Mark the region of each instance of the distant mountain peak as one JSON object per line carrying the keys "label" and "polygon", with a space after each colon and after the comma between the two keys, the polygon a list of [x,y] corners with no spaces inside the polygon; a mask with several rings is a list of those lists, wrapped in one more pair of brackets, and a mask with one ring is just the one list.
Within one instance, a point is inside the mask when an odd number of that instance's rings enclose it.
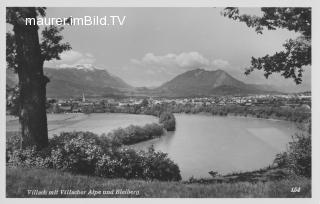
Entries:
{"label": "distant mountain peak", "polygon": [[[186,73],[190,72],[193,73],[210,73],[214,72],[219,73],[226,73],[227,75],[227,72],[223,70],[219,69],[214,70],[210,70],[203,68],[195,68],[197,69],[193,69],[189,71],[185,72]],[[182,74],[184,74],[183,72]]]}
{"label": "distant mountain peak", "polygon": [[193,70],[193,73],[195,77],[198,77],[204,73],[205,73],[205,70],[203,69],[199,69],[201,68]]}
{"label": "distant mountain peak", "polygon": [[58,67],[60,68],[76,69],[80,70],[89,71],[101,70],[105,70],[102,68],[100,68],[95,66],[91,64],[77,64],[73,65],[63,64]]}
{"label": "distant mountain peak", "polygon": [[189,71],[186,72],[194,72],[192,73],[207,71],[203,68],[195,68],[197,69],[193,69]]}

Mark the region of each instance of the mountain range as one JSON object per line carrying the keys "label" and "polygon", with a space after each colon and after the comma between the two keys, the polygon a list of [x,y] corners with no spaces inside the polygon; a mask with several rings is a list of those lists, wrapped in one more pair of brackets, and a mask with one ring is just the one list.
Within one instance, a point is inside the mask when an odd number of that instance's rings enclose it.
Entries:
{"label": "mountain range", "polygon": [[[118,77],[111,74],[104,69],[98,68],[91,65],[77,65],[72,67],[58,68],[44,68],[45,75],[49,77],[50,81],[47,86],[47,96],[59,98],[74,97],[80,96],[84,93],[89,96],[108,96],[112,95],[143,96],[156,96],[179,97],[199,96],[220,95],[242,95],[253,94],[274,93],[278,92],[273,87],[253,84],[247,84],[236,79],[223,70],[208,71],[203,69],[196,69],[182,73],[171,80],[156,88],[149,88],[143,87],[137,88],[131,86]],[[7,73],[7,85],[12,87],[17,83],[17,78],[15,74],[8,70]]]}
{"label": "mountain range", "polygon": [[[104,69],[100,69],[91,65],[83,64],[85,65],[77,65],[73,67],[55,68],[44,68],[44,74],[51,80],[47,85],[47,97],[65,98],[72,97],[82,96],[82,93],[91,96],[117,95],[121,95],[134,88],[118,77],[111,74]],[[7,70],[7,86],[12,87],[18,83],[18,77],[11,70]]]}
{"label": "mountain range", "polygon": [[60,97],[77,96],[81,96],[83,92],[84,94],[92,96],[110,95],[117,94],[129,90],[133,88],[121,79],[118,77],[111,74],[105,70],[101,69],[88,65],[78,65],[71,68],[45,68],[44,71],[45,75],[49,77],[50,81],[47,86],[47,93],[48,97]]}

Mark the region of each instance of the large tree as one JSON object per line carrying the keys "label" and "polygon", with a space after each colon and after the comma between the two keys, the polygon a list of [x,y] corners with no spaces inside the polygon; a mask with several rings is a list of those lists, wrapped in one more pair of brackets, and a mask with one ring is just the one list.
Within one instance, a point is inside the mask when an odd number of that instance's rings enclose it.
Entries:
{"label": "large tree", "polygon": [[283,7],[277,8],[261,8],[262,16],[249,15],[245,14],[240,14],[239,9],[234,7],[224,8],[223,15],[237,21],[246,23],[247,26],[254,28],[258,34],[262,34],[264,29],[273,30],[280,28],[299,33],[299,37],[295,39],[289,39],[283,44],[284,50],[271,55],[266,55],[258,58],[252,57],[251,62],[251,66],[247,68],[245,74],[249,74],[255,70],[263,70],[266,78],[267,78],[273,73],[279,73],[286,78],[292,78],[296,84],[301,84],[304,69],[307,65],[311,65],[311,8],[296,8],[292,7],[288,8]]}
{"label": "large tree", "polygon": [[48,142],[48,133],[46,111],[46,84],[50,81],[44,74],[43,69],[44,61],[54,59],[60,59],[59,54],[64,51],[71,49],[69,43],[60,43],[63,38],[60,33],[64,27],[50,26],[44,28],[42,32],[42,38],[40,43],[37,25],[26,25],[25,18],[32,18],[37,19],[37,16],[45,16],[45,12],[46,8],[22,7],[8,7],[6,10],[6,21],[13,26],[13,33],[8,31],[6,41],[6,54],[7,68],[12,69],[18,74],[19,81],[18,88],[19,96],[18,105],[19,119],[21,126],[21,149],[30,146],[35,146],[39,149],[47,146]]}

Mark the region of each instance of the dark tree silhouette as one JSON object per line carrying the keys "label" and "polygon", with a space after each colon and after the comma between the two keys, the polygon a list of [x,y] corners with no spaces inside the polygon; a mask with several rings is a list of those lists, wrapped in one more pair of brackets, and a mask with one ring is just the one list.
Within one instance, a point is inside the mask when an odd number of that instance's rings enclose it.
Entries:
{"label": "dark tree silhouette", "polygon": [[222,14],[227,17],[240,22],[245,22],[248,27],[254,28],[258,34],[262,34],[264,29],[272,30],[276,30],[277,28],[286,29],[290,31],[294,31],[301,34],[297,39],[289,39],[283,44],[284,50],[271,55],[266,55],[258,58],[252,57],[251,62],[251,66],[247,68],[245,74],[249,74],[255,70],[264,70],[264,75],[267,79],[272,73],[279,72],[284,78],[292,78],[296,84],[301,84],[304,68],[304,67],[311,64],[311,8],[260,8],[263,14],[262,17],[248,15],[244,14],[240,15],[238,8],[232,7],[224,8]]}
{"label": "dark tree silhouette", "polygon": [[37,18],[37,16],[45,16],[45,12],[46,8],[42,7],[37,8],[31,7],[7,7],[6,12],[6,21],[13,26],[13,33],[7,33],[6,38],[7,42],[6,49],[6,54],[7,68],[12,69],[18,74],[19,80],[18,88],[19,96],[19,119],[21,126],[21,149],[30,146],[35,146],[39,149],[47,146],[48,142],[48,135],[46,111],[46,85],[50,80],[43,74],[43,65],[45,60],[60,59],[59,54],[64,51],[71,49],[70,45],[67,43],[60,43],[63,38],[59,33],[64,28],[54,26],[46,27],[42,32],[42,39],[41,43],[39,42],[38,29],[38,25],[26,25],[25,20],[27,18]]}
{"label": "dark tree silhouette", "polygon": [[148,100],[145,98],[144,98],[140,104],[142,107],[147,107],[149,104]]}

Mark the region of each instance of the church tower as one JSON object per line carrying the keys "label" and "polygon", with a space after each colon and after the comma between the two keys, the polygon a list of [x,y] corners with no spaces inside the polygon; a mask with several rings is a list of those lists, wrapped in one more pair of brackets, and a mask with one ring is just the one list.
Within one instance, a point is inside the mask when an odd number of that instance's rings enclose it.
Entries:
{"label": "church tower", "polygon": [[85,100],[85,96],[83,91],[82,101],[84,104]]}

